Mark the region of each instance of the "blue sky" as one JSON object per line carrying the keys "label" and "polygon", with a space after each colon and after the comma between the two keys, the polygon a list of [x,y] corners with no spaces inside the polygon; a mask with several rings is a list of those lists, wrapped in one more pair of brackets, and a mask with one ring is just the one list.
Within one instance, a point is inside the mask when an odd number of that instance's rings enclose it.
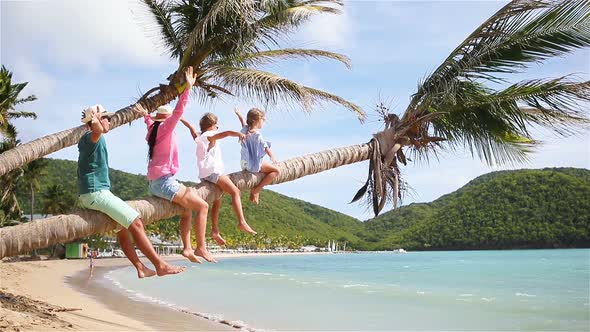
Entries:
{"label": "blue sky", "polygon": [[[352,113],[331,103],[318,108],[306,115],[299,108],[268,107],[267,123],[262,132],[271,143],[274,154],[280,160],[334,148],[367,142],[382,126],[372,108],[381,99],[390,100],[395,113],[403,112],[421,79],[437,67],[454,48],[482,22],[504,5],[506,1],[345,1],[344,14],[337,16],[318,16],[283,46],[329,49],[351,57],[353,67],[350,71],[340,64],[327,61],[289,61],[270,67],[273,71],[296,81],[337,94],[363,107],[368,114],[368,121],[361,125]],[[115,111],[132,103],[145,91],[162,82],[175,69],[175,65],[157,45],[147,17],[136,1],[111,0],[91,1],[0,1],[1,41],[0,61],[13,72],[14,82],[30,81],[24,93],[36,95],[39,99],[22,109],[38,113],[38,120],[17,120],[16,124],[23,142],[78,125],[80,112],[85,106],[101,102],[108,110]],[[464,151],[444,153],[429,163],[412,163],[401,170],[414,192],[403,203],[431,201],[457,189],[479,175],[502,169],[557,167],[590,167],[590,135],[588,131],[579,136],[562,138],[544,131],[535,131],[536,137],[544,142],[526,164],[491,167]],[[369,163],[363,162],[303,178],[294,182],[267,187],[272,190],[339,211],[363,220],[372,217],[362,205],[348,203],[366,178]],[[137,174],[146,174],[145,126],[141,120],[107,134],[111,167]],[[514,81],[529,78],[555,77],[572,73],[585,80],[589,80],[590,52],[586,48],[566,57],[534,65],[525,73],[514,77]],[[231,110],[236,105],[245,112],[251,107],[264,105],[252,101],[227,98],[204,104],[192,99],[185,114],[188,120],[196,122],[204,112],[211,111],[219,116],[221,130],[239,130],[239,124]],[[195,147],[187,130],[180,124],[176,131],[179,138],[181,168],[178,179],[197,181]],[[232,138],[222,142],[226,172],[239,171],[239,146]],[[74,146],[55,153],[49,157],[77,160],[77,150]]]}

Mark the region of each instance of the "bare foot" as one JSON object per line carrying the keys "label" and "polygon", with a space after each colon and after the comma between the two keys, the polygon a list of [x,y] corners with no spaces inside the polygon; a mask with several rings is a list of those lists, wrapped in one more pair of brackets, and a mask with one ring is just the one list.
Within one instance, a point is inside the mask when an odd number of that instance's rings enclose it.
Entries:
{"label": "bare foot", "polygon": [[138,274],[138,278],[151,277],[155,276],[156,274],[156,272],[146,267],[146,266],[142,264],[138,267],[136,267]]}
{"label": "bare foot", "polygon": [[203,258],[207,261],[210,262],[215,263],[217,262],[206,248],[204,249],[203,250],[200,246],[199,248],[195,249],[194,254]]}
{"label": "bare foot", "polygon": [[164,276],[170,274],[177,274],[182,272],[186,269],[185,268],[184,266],[178,267],[180,266],[176,266],[170,265],[164,262],[161,266],[157,267],[156,268],[156,272],[158,276]]}
{"label": "bare foot", "polygon": [[191,249],[193,248],[186,248],[182,251],[182,255],[190,261],[194,263],[202,264],[202,263],[194,253],[195,252]]}
{"label": "bare foot", "polygon": [[210,237],[216,241],[218,245],[222,246],[226,244],[226,242],[220,234],[221,233],[214,233],[212,232]]}
{"label": "bare foot", "polygon": [[249,200],[254,203],[257,204],[259,204],[259,192],[255,192],[253,189],[250,194]]}
{"label": "bare foot", "polygon": [[245,221],[238,224],[238,228],[243,231],[250,234],[257,234],[256,230],[255,232]]}

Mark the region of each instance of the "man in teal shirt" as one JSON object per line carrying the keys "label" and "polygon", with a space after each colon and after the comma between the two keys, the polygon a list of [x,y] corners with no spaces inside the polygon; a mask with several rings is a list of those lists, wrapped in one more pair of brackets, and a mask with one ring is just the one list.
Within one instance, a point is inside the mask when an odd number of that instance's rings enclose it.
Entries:
{"label": "man in teal shirt", "polygon": [[[81,138],[78,144],[79,153],[78,166],[78,180],[79,202],[82,207],[99,211],[106,214],[124,228],[116,232],[122,250],[137,270],[138,278],[180,273],[185,268],[169,265],[158,256],[145,232],[143,223],[138,212],[122,200],[111,193],[108,169],[108,155],[104,135],[110,130],[110,118],[114,113],[106,113],[102,105],[96,105],[86,109],[83,113],[81,121],[87,125],[88,130]],[[156,271],[147,268],[139,259],[136,253],[132,241],[132,237],[141,252],[153,263]]]}

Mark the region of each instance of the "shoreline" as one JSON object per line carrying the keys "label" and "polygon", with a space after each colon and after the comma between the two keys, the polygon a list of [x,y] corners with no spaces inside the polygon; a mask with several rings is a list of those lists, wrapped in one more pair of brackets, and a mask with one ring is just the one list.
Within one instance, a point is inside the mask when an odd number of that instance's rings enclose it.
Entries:
{"label": "shoreline", "polygon": [[[137,330],[142,331],[165,330],[235,331],[240,327],[232,326],[232,322],[211,320],[192,312],[186,312],[149,302],[133,300],[114,288],[104,284],[104,277],[109,271],[120,268],[130,266],[126,258],[95,259],[94,277],[88,280],[88,259],[72,260],[51,260],[8,262],[4,261],[0,262],[0,301],[0,329],[11,331],[25,331],[53,329],[76,331],[84,330],[103,331]],[[239,253],[237,254],[216,254],[214,258],[235,258],[244,257],[319,254],[317,253],[259,253],[255,254]],[[180,255],[164,256],[164,259],[182,265],[192,264]],[[27,307],[14,305],[14,301],[27,303]],[[44,312],[32,313],[38,309],[44,309]]]}

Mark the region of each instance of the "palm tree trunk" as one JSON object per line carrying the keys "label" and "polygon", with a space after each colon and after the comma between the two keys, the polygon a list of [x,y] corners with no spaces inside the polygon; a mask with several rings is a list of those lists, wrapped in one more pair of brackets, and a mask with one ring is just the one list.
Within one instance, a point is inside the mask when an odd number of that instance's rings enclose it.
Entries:
{"label": "palm tree trunk", "polygon": [[[78,210],[71,214],[55,216],[20,225],[0,229],[0,258],[16,255],[33,249],[44,248],[56,243],[65,243],[75,239],[114,230],[118,225],[104,214],[90,210]],[[369,159],[371,146],[367,143],[330,150],[295,158],[279,163],[281,173],[273,180],[272,184],[277,184],[292,181],[298,178]],[[145,200],[127,202],[139,212],[145,224],[178,215],[183,211],[181,207],[159,198],[152,197]],[[229,175],[231,179],[241,190],[250,189],[260,182],[263,177],[262,173],[237,172]],[[221,195],[221,191],[214,185],[207,183],[196,186],[198,195],[210,203]]]}
{"label": "palm tree trunk", "polygon": [[30,217],[30,221],[33,221],[34,207],[34,192],[33,185],[30,186],[31,192],[31,204]]}
{"label": "palm tree trunk", "polygon": [[[86,131],[87,128],[83,125],[81,126],[54,133],[17,146],[0,154],[0,177],[10,171],[58,150],[77,144],[80,138]],[[167,104],[179,95],[178,89],[168,86],[160,86],[160,92],[140,103],[148,110],[153,110],[159,106]],[[115,116],[111,118],[111,128],[115,128],[141,117],[134,111],[139,102],[128,106],[117,111]]]}

